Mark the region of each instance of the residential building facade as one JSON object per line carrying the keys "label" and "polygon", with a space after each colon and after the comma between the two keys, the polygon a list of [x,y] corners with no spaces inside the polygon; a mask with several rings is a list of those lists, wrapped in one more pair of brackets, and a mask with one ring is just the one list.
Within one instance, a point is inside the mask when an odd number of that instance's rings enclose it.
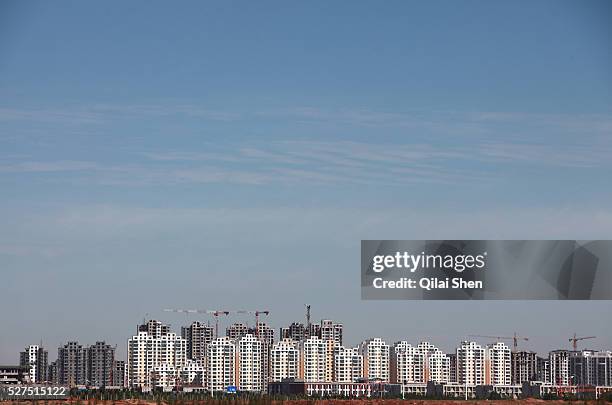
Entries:
{"label": "residential building facade", "polygon": [[28,378],[31,383],[41,384],[48,381],[48,352],[40,345],[28,345],[24,351],[20,352],[20,366],[28,367]]}
{"label": "residential building facade", "polygon": [[380,338],[372,338],[362,342],[359,346],[359,352],[363,357],[364,369],[363,376],[369,380],[378,380],[384,382],[390,382],[390,370],[389,366],[390,362],[390,350],[389,345]]}

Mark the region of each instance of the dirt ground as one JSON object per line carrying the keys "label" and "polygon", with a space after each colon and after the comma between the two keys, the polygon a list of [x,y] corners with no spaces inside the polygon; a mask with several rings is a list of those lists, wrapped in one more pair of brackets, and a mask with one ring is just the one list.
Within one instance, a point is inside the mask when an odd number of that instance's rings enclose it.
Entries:
{"label": "dirt ground", "polygon": [[[273,401],[273,405],[474,405],[478,404],[497,405],[564,405],[572,402],[572,401],[531,399],[509,400],[472,400],[468,401],[456,400],[416,400],[382,399],[342,400],[333,399],[317,400],[314,399],[310,400],[295,400]],[[81,401],[81,405],[159,405],[154,401],[140,400],[134,399],[130,400],[103,401],[99,400]],[[79,401],[76,399],[71,399],[62,401],[54,400],[47,401],[43,400],[36,401],[40,405],[56,405],[75,404]],[[183,401],[182,405],[204,405],[209,404],[213,401],[201,400]],[[33,401],[0,401],[0,405],[8,405],[31,404]],[[597,401],[573,401],[576,404],[584,405],[585,404],[596,405]]]}

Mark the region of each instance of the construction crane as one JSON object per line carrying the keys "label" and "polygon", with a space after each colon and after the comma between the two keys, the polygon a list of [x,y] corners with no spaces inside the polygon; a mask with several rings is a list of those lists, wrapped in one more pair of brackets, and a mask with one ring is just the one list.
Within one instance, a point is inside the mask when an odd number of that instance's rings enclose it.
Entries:
{"label": "construction crane", "polygon": [[255,329],[256,337],[259,337],[259,327],[258,329],[259,323],[259,315],[269,315],[270,311],[268,310],[239,310],[234,312],[241,314],[254,314],[255,316],[256,323],[255,325]]}
{"label": "construction crane", "polygon": [[215,337],[219,337],[218,332],[218,317],[221,315],[229,315],[230,311],[224,310],[210,310],[188,309],[164,309],[165,312],[185,313],[192,314],[209,314],[215,316]]}
{"label": "construction crane", "polygon": [[510,337],[500,336],[475,335],[469,335],[472,337],[490,338],[500,340],[512,340],[513,342],[513,351],[517,351],[518,346],[518,342],[519,340],[528,341],[529,339],[528,337],[524,337],[518,336],[515,332],[514,335]]}
{"label": "construction crane", "polygon": [[577,337],[576,333],[574,333],[573,337],[570,337],[568,341],[572,343],[573,351],[577,351],[577,342],[583,340],[596,338],[596,336]]}

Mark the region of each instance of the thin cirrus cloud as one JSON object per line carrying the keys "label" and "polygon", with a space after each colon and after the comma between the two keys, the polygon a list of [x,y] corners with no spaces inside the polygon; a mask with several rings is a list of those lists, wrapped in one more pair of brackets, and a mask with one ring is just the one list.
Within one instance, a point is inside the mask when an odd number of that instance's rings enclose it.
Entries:
{"label": "thin cirrus cloud", "polygon": [[610,156],[612,156],[612,148],[603,146],[595,147],[582,146],[562,147],[552,147],[548,145],[540,145],[497,143],[488,143],[480,145],[479,149],[481,154],[485,160],[489,159],[493,162],[531,162],[549,166],[581,168],[595,168],[599,167],[610,166]]}
{"label": "thin cirrus cloud", "polygon": [[161,118],[173,116],[182,116],[222,121],[234,121],[240,118],[240,114],[233,112],[212,109],[197,105],[181,104],[134,104],[130,105],[112,104],[95,104],[80,106],[69,106],[50,108],[5,108],[0,107],[0,121],[19,121],[66,124],[102,124],[111,122],[118,118],[136,118],[144,116]]}
{"label": "thin cirrus cloud", "polygon": [[[143,117],[162,120],[172,117],[229,123],[244,122],[281,122],[344,126],[406,130],[425,130],[450,136],[454,134],[473,137],[494,135],[502,132],[504,126],[517,126],[527,129],[538,129],[544,132],[553,131],[571,134],[610,134],[612,130],[612,115],[608,113],[593,113],[571,114],[506,111],[481,111],[423,110],[387,111],[362,108],[321,108],[304,106],[262,109],[250,106],[242,108],[228,108],[176,101],[163,101],[151,103],[122,104],[118,103],[36,108],[0,107],[0,121],[40,122],[45,123],[97,125],[115,124],[118,119],[139,119]],[[531,137],[539,135],[532,132]]]}
{"label": "thin cirrus cloud", "polygon": [[5,121],[22,121],[48,123],[71,124],[97,124],[101,123],[103,119],[102,115],[93,111],[89,111],[79,108],[0,108],[0,122]]}
{"label": "thin cirrus cloud", "polygon": [[428,144],[377,144],[337,141],[282,141],[261,146],[252,145],[205,152],[161,151],[139,153],[141,159],[136,163],[104,163],[93,161],[60,160],[56,161],[23,161],[0,165],[0,172],[8,175],[16,173],[47,175],[51,176],[70,172],[78,175],[69,177],[65,181],[117,185],[163,185],[225,183],[251,185],[282,184],[286,185],[297,184],[330,185],[343,184],[380,184],[387,185],[429,182],[433,183],[475,180],[485,181],[489,177],[487,165],[500,165],[511,168],[520,165],[555,168],[561,167],[589,169],[609,166],[610,149],[601,147],[526,144],[514,143],[480,143],[473,146],[436,146]]}
{"label": "thin cirrus cloud", "polygon": [[0,173],[44,173],[80,171],[88,171],[100,168],[100,165],[94,162],[86,161],[59,160],[46,162],[38,161],[27,161],[9,164],[0,165]]}
{"label": "thin cirrus cloud", "polygon": [[[37,134],[39,143],[31,143],[44,152],[53,133],[62,135],[51,143],[69,146],[74,134],[93,134],[107,136],[124,131],[125,120],[141,121],[144,116],[155,124],[173,116],[196,120],[195,130],[202,128],[200,120],[225,122],[229,125],[257,122],[312,123],[333,129],[344,125],[346,130],[359,126],[372,134],[366,141],[326,138],[318,134],[317,127],[312,126],[313,136],[297,138],[274,135],[249,138],[244,143],[230,140],[190,149],[181,142],[181,133],[175,134],[177,148],[170,151],[153,146],[143,151],[118,158],[108,155],[74,159],[69,156],[54,160],[19,159],[0,155],[0,175],[25,174],[53,177],[53,181],[77,182],[112,185],[156,185],[226,183],[247,185],[294,184],[337,185],[342,183],[361,184],[390,184],[455,182],[491,179],[491,166],[503,170],[530,165],[540,168],[573,168],[585,170],[609,166],[612,153],[612,116],[605,114],[562,114],[484,111],[421,111],[389,112],[355,108],[333,109],[298,107],[282,109],[230,111],[187,102],[158,102],[131,104],[101,104],[56,108],[0,108],[0,123],[17,120],[19,125],[3,135],[5,140]],[[52,131],[27,126],[35,122],[61,125]],[[382,136],[391,128],[397,130],[392,137]],[[72,173],[63,179],[61,173]]]}

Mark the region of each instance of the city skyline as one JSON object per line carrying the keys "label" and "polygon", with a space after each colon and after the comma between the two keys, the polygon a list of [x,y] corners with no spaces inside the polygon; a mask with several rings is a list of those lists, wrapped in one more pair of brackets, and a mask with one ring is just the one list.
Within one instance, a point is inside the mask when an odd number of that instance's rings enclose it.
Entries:
{"label": "city skyline", "polygon": [[[200,322],[194,322],[189,329],[183,328],[179,337],[168,325],[155,319],[138,324],[135,332],[128,340],[128,361],[117,360],[115,348],[102,340],[88,347],[73,341],[59,347],[57,360],[49,362],[48,351],[38,345],[27,346],[20,354],[21,374],[14,374],[15,366],[2,366],[4,381],[25,378],[22,383],[53,383],[73,387],[124,387],[147,391],[157,387],[166,391],[191,387],[210,392],[231,390],[237,391],[291,393],[297,383],[308,395],[334,392],[352,396],[365,395],[364,389],[372,389],[371,383],[384,382],[394,392],[428,395],[478,396],[482,389],[496,391],[499,395],[512,397],[567,393],[576,388],[585,393],[597,390],[602,393],[612,389],[612,351],[578,349],[578,342],[597,338],[573,336],[573,350],[552,350],[543,355],[518,348],[518,342],[528,338],[516,335],[512,338],[482,336],[495,343],[481,344],[473,340],[461,340],[454,351],[446,352],[427,340],[416,344],[403,340],[391,343],[379,337],[370,337],[353,348],[343,343],[343,324],[330,320],[323,320],[319,323],[296,324],[282,328],[277,341],[273,338],[272,330],[264,323],[258,323],[257,328],[251,329],[240,323],[228,327],[226,336],[211,336],[212,326],[202,331]],[[513,339],[512,345],[505,343],[504,339]],[[442,391],[434,395],[432,389]]]}
{"label": "city skyline", "polygon": [[[326,321],[337,322],[341,325],[340,344],[348,348],[355,347],[362,342],[372,338],[381,338],[389,344],[400,342],[418,343],[427,342],[433,344],[445,352],[451,352],[463,342],[476,342],[484,346],[499,343],[512,347],[512,337],[515,333],[517,337],[517,350],[537,353],[539,355],[548,353],[555,350],[573,350],[571,338],[582,335],[574,333],[560,339],[568,343],[563,346],[541,346],[540,350],[534,349],[529,342],[535,339],[527,334],[512,332],[506,334],[488,335],[481,335],[477,333],[455,336],[449,334],[450,342],[456,342],[447,346],[437,343],[434,337],[421,336],[414,339],[403,336],[391,339],[381,333],[375,333],[358,338],[348,339],[344,328],[345,324],[339,320],[327,318],[311,321],[315,331],[320,331],[321,324]],[[215,320],[204,321],[195,319],[183,324],[173,327],[172,323],[166,322],[160,318],[143,318],[141,323],[135,323],[132,333],[124,339],[123,343],[133,337],[138,331],[138,327],[152,321],[159,322],[169,328],[163,333],[173,333],[181,337],[192,324],[201,324],[211,329],[211,339],[215,339]],[[246,333],[256,336],[254,321],[250,322],[242,320],[219,322],[219,337],[229,337],[233,339]],[[66,338],[58,343],[58,347],[70,342],[76,342],[86,345],[104,342],[112,346],[117,360],[126,360],[124,356],[127,350],[124,344],[97,337],[93,342],[87,342],[77,338]],[[598,336],[590,336],[588,340],[578,343],[578,351],[612,351],[612,346],[602,345]],[[276,328],[264,319],[259,321],[259,324],[273,331],[273,341],[277,342],[283,339],[282,329],[286,329],[293,324],[298,324],[306,328],[306,321],[297,319]],[[30,342],[25,344],[26,347],[32,345],[43,347],[48,351],[51,346],[42,339],[37,343]],[[236,337],[230,334],[234,326],[243,326],[244,330],[236,330]],[[16,362],[6,361],[1,364],[10,364]],[[294,340],[301,341],[300,337]],[[121,352],[122,345],[125,351]]]}

